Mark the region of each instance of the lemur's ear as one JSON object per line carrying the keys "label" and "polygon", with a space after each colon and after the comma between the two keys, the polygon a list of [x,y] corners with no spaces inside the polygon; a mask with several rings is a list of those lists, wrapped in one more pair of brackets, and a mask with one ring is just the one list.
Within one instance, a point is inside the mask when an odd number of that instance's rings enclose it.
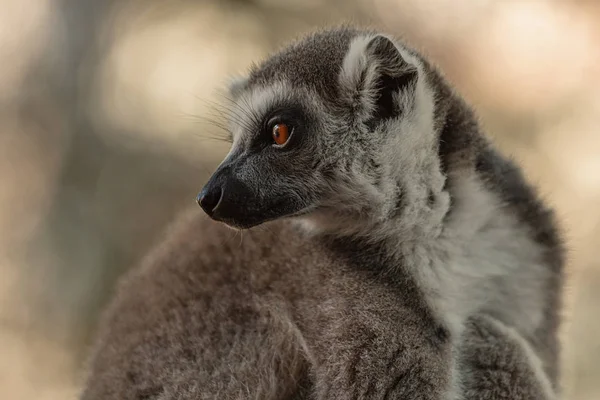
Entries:
{"label": "lemur's ear", "polygon": [[244,76],[233,76],[229,78],[227,88],[227,92],[230,97],[235,100],[241,93],[245,88],[248,82],[248,78]]}
{"label": "lemur's ear", "polygon": [[386,119],[397,117],[401,113],[404,106],[402,95],[406,90],[414,90],[417,79],[417,67],[409,55],[404,56],[392,40],[382,35],[366,37],[359,37],[352,42],[343,62],[340,78],[341,93],[344,99],[361,122],[374,126]]}

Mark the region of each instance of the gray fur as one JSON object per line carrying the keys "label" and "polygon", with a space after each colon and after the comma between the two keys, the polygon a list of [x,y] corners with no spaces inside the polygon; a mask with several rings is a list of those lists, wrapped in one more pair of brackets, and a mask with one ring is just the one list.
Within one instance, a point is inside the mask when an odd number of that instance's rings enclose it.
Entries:
{"label": "gray fur", "polygon": [[551,383],[541,367],[541,361],[528,342],[515,330],[488,316],[478,316],[468,320],[465,333],[458,348],[458,358],[463,393],[461,398],[487,400],[517,400],[540,399],[555,399],[556,395]]}
{"label": "gray fur", "polygon": [[93,358],[90,377],[83,399],[285,399],[293,397],[300,384],[309,385],[307,390],[315,399],[370,398],[389,392],[388,398],[441,399],[446,385],[450,347],[447,333],[440,327],[429,333],[433,321],[409,277],[395,276],[403,287],[382,283],[375,260],[367,254],[356,259],[354,255],[307,238],[287,222],[272,222],[265,229],[245,232],[241,243],[228,228],[210,221],[194,212],[194,216],[175,230],[170,239],[152,254],[141,268],[136,270],[121,284],[116,300],[104,321],[100,344]]}
{"label": "gray fur", "polygon": [[[258,228],[246,231],[241,247],[223,242],[227,230],[201,219],[189,222],[128,279],[106,320],[84,399],[256,398],[273,399],[309,396],[319,399],[386,398],[393,399],[491,399],[526,398],[552,399],[557,391],[559,356],[557,340],[563,262],[562,247],[553,218],[514,164],[496,153],[481,133],[472,111],[427,61],[411,49],[386,35],[345,27],[314,33],[272,56],[234,85],[231,116],[233,148],[203,191],[222,194],[213,218],[240,229],[268,223],[266,232]],[[280,148],[269,143],[267,124],[272,116],[296,122],[289,144]]]}

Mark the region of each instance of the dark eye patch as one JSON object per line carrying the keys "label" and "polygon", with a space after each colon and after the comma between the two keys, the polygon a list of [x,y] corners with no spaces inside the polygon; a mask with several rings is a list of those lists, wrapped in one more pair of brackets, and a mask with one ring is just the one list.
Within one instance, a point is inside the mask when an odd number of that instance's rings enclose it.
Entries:
{"label": "dark eye patch", "polygon": [[281,104],[266,112],[260,123],[256,128],[256,134],[252,141],[251,148],[255,151],[260,151],[268,147],[271,147],[273,143],[272,132],[274,125],[280,123],[284,123],[291,129],[289,142],[284,148],[290,148],[294,147],[302,141],[309,119],[307,115],[300,105],[293,104]]}

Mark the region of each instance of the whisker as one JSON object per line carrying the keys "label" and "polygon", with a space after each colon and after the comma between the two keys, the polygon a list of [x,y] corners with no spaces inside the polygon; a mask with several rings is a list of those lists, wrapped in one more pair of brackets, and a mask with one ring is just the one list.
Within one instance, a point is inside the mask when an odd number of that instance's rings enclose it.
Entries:
{"label": "whisker", "polygon": [[[237,125],[246,130],[253,130],[252,122],[247,120],[249,119],[248,115],[244,111],[244,115],[240,114],[240,109],[239,108],[235,110],[231,109],[220,110],[216,107],[212,110],[219,113],[221,117]],[[220,118],[213,114],[211,116],[215,118]]]}
{"label": "whisker", "polygon": [[[235,117],[240,120],[244,120],[245,118],[249,116],[242,112],[244,111],[238,107],[233,103],[229,106],[215,102],[209,101],[212,107],[210,107],[220,113],[224,118],[229,119]],[[225,111],[228,114],[224,115]]]}
{"label": "whisker", "polygon": [[244,231],[240,230],[240,237],[239,248],[241,248],[243,243],[243,232]]}
{"label": "whisker", "polygon": [[260,120],[257,115],[252,109],[251,105],[245,97],[241,99],[244,104],[240,104],[226,95],[221,96],[230,103],[235,106],[236,111],[241,112],[243,116],[253,122],[251,123],[257,124]]}
{"label": "whisker", "polygon": [[223,246],[229,244],[230,241],[237,236],[238,230],[233,230],[233,235],[231,236],[226,240],[222,243]]}

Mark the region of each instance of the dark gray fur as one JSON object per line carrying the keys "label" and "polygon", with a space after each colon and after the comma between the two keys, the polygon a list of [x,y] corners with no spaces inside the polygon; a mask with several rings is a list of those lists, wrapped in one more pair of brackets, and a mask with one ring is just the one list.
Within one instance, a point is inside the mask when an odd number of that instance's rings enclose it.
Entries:
{"label": "dark gray fur", "polygon": [[263,62],[260,66],[256,65],[251,69],[247,82],[247,86],[270,84],[275,80],[284,79],[295,87],[301,87],[308,86],[325,98],[332,101],[338,97],[339,93],[337,85],[331,84],[337,80],[342,62],[350,42],[359,32],[354,28],[347,26],[336,30],[333,36],[330,31],[320,31],[302,38],[302,40],[287,46]]}
{"label": "dark gray fur", "polygon": [[[552,399],[558,391],[559,350],[557,341],[564,251],[551,214],[511,162],[499,155],[482,135],[472,111],[430,63],[413,50],[382,34],[346,27],[317,32],[287,47],[252,69],[247,79],[235,86],[231,117],[234,142],[232,150],[202,192],[222,195],[218,207],[207,207],[212,217],[234,227],[247,228],[277,220],[245,232],[241,244],[221,225],[197,216],[186,222],[125,281],[104,322],[83,399],[334,399]],[[291,110],[298,125],[288,148],[275,148],[268,142],[267,119]]]}
{"label": "dark gray fur", "polygon": [[[288,224],[281,222],[270,223],[266,230],[250,230],[239,240],[230,229],[207,219],[195,210],[182,218],[160,247],[151,253],[141,267],[133,270],[119,286],[115,299],[103,319],[82,400],[121,400],[288,399],[388,398],[413,399],[442,399],[448,380],[449,339],[446,331],[432,321],[414,286],[407,277],[395,276],[391,279],[378,273],[377,257],[363,255],[347,264],[348,257],[354,258],[356,249],[335,250],[306,237]],[[483,317],[470,321],[461,350],[460,364],[465,376],[466,399],[546,399],[520,349]]]}
{"label": "dark gray fur", "polygon": [[441,398],[448,378],[449,340],[447,334],[429,335],[430,326],[434,324],[416,289],[407,277],[394,277],[402,286],[381,283],[377,261],[366,257],[347,263],[345,255],[307,238],[284,222],[272,222],[265,231],[251,230],[245,233],[241,243],[232,231],[193,212],[194,216],[175,231],[171,238],[121,284],[116,300],[104,320],[100,344],[93,358],[92,371],[83,399],[292,399],[303,384],[315,399],[378,398],[388,392],[388,398],[431,399]]}

